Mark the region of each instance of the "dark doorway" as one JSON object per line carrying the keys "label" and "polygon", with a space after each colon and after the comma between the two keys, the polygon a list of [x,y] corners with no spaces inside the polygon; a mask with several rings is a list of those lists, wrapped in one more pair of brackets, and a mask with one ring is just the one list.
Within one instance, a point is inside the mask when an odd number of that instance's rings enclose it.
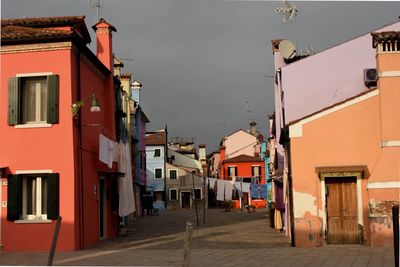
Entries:
{"label": "dark doorway", "polygon": [[181,192],[182,208],[183,209],[190,209],[191,207],[191,193],[189,192]]}
{"label": "dark doorway", "polygon": [[100,239],[102,239],[106,238],[106,209],[105,211],[106,204],[105,206],[106,200],[106,182],[105,178],[101,177],[99,181],[100,188],[99,189],[99,235]]}

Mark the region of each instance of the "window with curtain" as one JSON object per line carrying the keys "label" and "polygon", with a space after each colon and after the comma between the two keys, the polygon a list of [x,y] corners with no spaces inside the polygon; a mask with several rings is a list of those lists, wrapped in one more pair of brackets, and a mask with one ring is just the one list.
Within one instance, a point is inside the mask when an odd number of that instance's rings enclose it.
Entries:
{"label": "window with curtain", "polygon": [[8,81],[8,125],[29,124],[35,124],[46,123],[53,124],[58,123],[59,110],[58,106],[59,98],[59,79],[58,75],[50,75],[46,76],[24,77],[10,77]]}

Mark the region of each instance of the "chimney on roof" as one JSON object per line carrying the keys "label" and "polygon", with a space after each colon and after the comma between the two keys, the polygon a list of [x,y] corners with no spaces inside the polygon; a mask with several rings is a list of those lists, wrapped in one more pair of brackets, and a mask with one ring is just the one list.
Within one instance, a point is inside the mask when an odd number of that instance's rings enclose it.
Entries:
{"label": "chimney on roof", "polygon": [[258,135],[257,134],[257,128],[256,130],[257,123],[253,121],[250,123],[250,128],[249,133],[254,136]]}
{"label": "chimney on roof", "polygon": [[116,32],[116,28],[110,24],[102,18],[101,18],[99,22],[92,26],[96,33],[97,49],[97,56],[100,61],[113,73],[114,62],[112,42],[112,31]]}
{"label": "chimney on roof", "polygon": [[[381,146],[386,147],[391,146],[395,149],[395,144],[400,138],[400,126],[397,119],[400,117],[400,110],[398,106],[400,99],[399,83],[400,57],[400,31],[390,31],[388,32],[376,32],[372,34],[373,42],[373,47],[376,48],[376,59],[377,73],[379,73],[378,84],[381,122]],[[390,145],[392,142],[394,145]]]}
{"label": "chimney on roof", "polygon": [[206,164],[206,145],[204,144],[199,144],[199,159],[203,166],[204,165]]}

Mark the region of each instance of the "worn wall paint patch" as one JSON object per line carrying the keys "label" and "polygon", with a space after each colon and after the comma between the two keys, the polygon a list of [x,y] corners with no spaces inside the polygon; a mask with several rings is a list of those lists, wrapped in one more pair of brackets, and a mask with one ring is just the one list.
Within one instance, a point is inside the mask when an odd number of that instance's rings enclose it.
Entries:
{"label": "worn wall paint patch", "polygon": [[316,197],[310,194],[299,192],[295,192],[294,190],[294,214],[295,218],[303,218],[306,212],[309,212],[309,214],[314,216],[318,216],[317,211],[317,206],[315,202],[316,201]]}

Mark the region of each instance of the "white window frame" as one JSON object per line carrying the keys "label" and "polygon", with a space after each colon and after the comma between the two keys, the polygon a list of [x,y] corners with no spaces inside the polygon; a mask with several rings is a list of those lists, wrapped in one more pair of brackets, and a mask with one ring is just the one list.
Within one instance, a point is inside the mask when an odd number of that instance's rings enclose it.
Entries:
{"label": "white window frame", "polygon": [[[179,196],[178,193],[179,193],[177,188],[170,188],[169,191],[168,197],[170,201],[177,201],[179,200]],[[176,199],[172,199],[171,196],[171,191],[174,191],[172,190],[176,191]]]}
{"label": "white window frame", "polygon": [[252,172],[254,173],[253,169],[254,170],[253,168],[256,167],[258,167],[259,172],[258,176],[254,175],[252,176],[261,178],[261,174],[262,170],[261,169],[261,165],[252,165]]}
{"label": "white window frame", "polygon": [[[37,176],[35,177],[36,195],[36,215],[27,213],[27,205],[28,191],[28,186],[26,177],[30,176],[28,175],[22,177],[22,212],[21,217],[22,215],[22,220],[47,220],[47,214],[42,213],[42,180],[43,176]],[[31,176],[29,177],[33,177],[35,176]]]}
{"label": "white window frame", "polygon": [[[42,214],[41,217],[37,215],[33,215],[27,216],[26,213],[26,205],[25,208],[25,219],[24,216],[24,207],[23,205],[22,218],[22,219],[14,221],[16,223],[22,224],[29,223],[52,223],[52,220],[48,220],[47,218],[47,214]],[[20,174],[29,176],[29,174],[34,174],[40,176],[40,174],[46,175],[49,174],[53,173],[53,169],[43,169],[41,170],[16,170],[16,174]],[[25,186],[25,190],[23,186],[23,192],[22,201],[27,198],[26,194],[27,194]],[[24,180],[27,181],[22,178],[24,184]],[[40,196],[41,198],[41,193]],[[25,205],[27,204],[22,204]]]}
{"label": "white window frame", "polygon": [[[173,180],[177,180],[178,178],[178,169],[170,169],[169,172],[169,178]],[[176,177],[175,178],[171,178],[171,171],[175,171],[176,173]]]}
{"label": "white window frame", "polygon": [[[41,95],[40,97],[41,92],[41,88],[40,83],[36,83],[35,97],[36,101],[35,120],[33,121],[25,121],[18,125],[24,125],[29,127],[25,127],[26,128],[30,128],[29,125],[33,125],[32,129],[33,128],[41,126],[39,125],[44,125],[48,126],[47,120],[43,121],[40,120],[41,111],[41,107],[43,103],[41,103]],[[44,79],[45,83],[46,82],[47,76],[52,74],[48,74],[34,73],[36,74],[27,75],[29,74],[24,75],[18,74],[20,75],[16,75],[16,77],[22,78],[22,82],[23,86],[21,91],[21,101],[22,99],[24,94],[25,88],[25,84],[27,79]],[[24,106],[22,103],[20,109],[22,114],[23,114]],[[18,127],[20,128],[24,128],[24,127]],[[47,105],[47,102],[44,104]],[[48,94],[47,97],[48,99]]]}
{"label": "white window frame", "polygon": [[[237,165],[229,165],[228,168],[228,176],[230,177],[236,177],[235,173],[236,174],[238,168],[237,169]],[[235,175],[231,176],[230,170],[232,167],[235,171],[236,170],[235,172],[234,170],[234,174]]]}
{"label": "white window frame", "polygon": [[[154,179],[163,179],[163,168],[154,168]],[[156,170],[157,170],[160,169],[161,171],[161,177],[160,178],[156,177]]]}

